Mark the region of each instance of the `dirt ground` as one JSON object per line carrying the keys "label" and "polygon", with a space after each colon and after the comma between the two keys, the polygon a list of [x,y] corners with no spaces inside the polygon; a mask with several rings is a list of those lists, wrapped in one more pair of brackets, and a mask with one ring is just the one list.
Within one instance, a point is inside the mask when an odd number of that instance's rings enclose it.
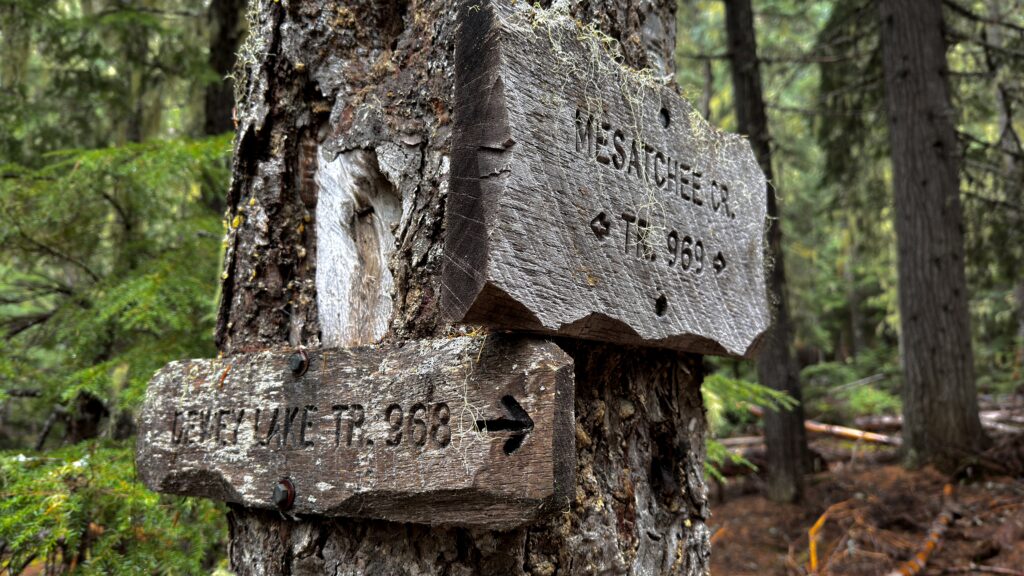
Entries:
{"label": "dirt ground", "polygon": [[817,539],[818,575],[885,575],[921,550],[934,522],[943,509],[943,489],[946,482],[954,484],[953,520],[921,574],[983,574],[1024,575],[1024,437],[1005,438],[985,456],[991,464],[982,475],[971,469],[974,479],[955,479],[931,469],[908,471],[895,463],[895,448],[871,449],[836,440],[815,440],[811,446],[826,458],[829,470],[808,476],[805,500],[799,505],[775,504],[759,495],[764,481],[755,475],[730,480],[724,491],[725,501],[712,504],[712,575],[717,576],[811,574],[808,531],[831,506]]}

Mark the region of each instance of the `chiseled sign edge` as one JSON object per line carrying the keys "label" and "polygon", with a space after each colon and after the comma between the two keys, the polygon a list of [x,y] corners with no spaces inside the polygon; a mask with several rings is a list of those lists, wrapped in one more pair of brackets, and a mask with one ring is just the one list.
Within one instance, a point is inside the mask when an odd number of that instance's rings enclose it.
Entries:
{"label": "chiseled sign edge", "polygon": [[517,4],[479,0],[464,4],[456,49],[455,124],[442,284],[442,309],[454,321],[631,344],[653,345],[710,354],[751,357],[770,320],[764,281],[766,182],[746,139],[711,128],[672,88],[613,61],[595,32],[576,25],[571,18]]}
{"label": "chiseled sign edge", "polygon": [[[154,491],[211,498],[258,508],[280,508],[288,513],[364,517],[426,524],[510,528],[567,508],[575,488],[573,361],[553,343],[535,339],[492,336],[427,340],[370,347],[301,352],[269,351],[208,360],[170,362],[151,380],[140,418],[136,460],[140,479]],[[274,494],[287,485],[290,500],[284,507]]]}

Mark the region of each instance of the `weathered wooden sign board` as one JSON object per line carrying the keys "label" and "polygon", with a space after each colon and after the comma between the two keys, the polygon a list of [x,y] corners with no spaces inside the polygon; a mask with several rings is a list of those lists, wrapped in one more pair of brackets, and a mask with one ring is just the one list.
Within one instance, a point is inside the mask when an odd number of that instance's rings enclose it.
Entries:
{"label": "weathered wooden sign board", "polygon": [[711,354],[750,356],[770,321],[764,286],[765,179],[746,140],[713,129],[668,86],[615,63],[594,32],[525,5],[482,0],[466,3],[456,47],[455,124],[443,278],[443,309],[455,321],[624,343],[654,345]]}
{"label": "weathered wooden sign board", "polygon": [[293,514],[345,515],[422,523],[506,528],[532,521],[546,513],[566,508],[575,490],[573,363],[556,345],[544,341],[493,336],[430,340],[385,346],[297,353],[265,352],[217,359],[171,362],[151,381],[140,419],[136,466],[143,482],[156,491],[212,498],[259,508],[282,508]]}

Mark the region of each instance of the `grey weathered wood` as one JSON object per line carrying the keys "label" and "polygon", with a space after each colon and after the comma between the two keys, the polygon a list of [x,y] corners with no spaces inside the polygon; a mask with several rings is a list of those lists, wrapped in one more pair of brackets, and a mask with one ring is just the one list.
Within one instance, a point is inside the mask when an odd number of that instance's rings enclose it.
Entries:
{"label": "grey weathered wood", "polygon": [[466,4],[456,47],[455,125],[443,281],[444,313],[457,321],[616,342],[660,346],[712,354],[750,356],[770,321],[764,286],[765,179],[746,140],[715,130],[665,83],[615,63],[603,39],[587,29],[548,28],[535,21],[538,13],[522,6],[483,0]]}
{"label": "grey weathered wood", "polygon": [[[275,508],[271,498],[276,482],[287,477],[296,488],[292,514],[344,515],[421,523],[508,528],[538,519],[545,513],[565,509],[574,493],[575,462],[572,360],[554,344],[539,340],[493,336],[427,340],[385,346],[308,351],[308,371],[296,377],[289,368],[290,351],[269,351],[211,360],[180,361],[167,365],[152,379],[141,415],[137,454],[138,473],[147,486],[161,492],[207,497],[259,508]],[[398,423],[399,438],[391,423]]]}

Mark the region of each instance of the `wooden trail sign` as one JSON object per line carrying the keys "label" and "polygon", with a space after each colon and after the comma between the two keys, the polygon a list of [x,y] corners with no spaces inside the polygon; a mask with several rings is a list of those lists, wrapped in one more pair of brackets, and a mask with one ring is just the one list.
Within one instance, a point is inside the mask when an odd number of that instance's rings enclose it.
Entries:
{"label": "wooden trail sign", "polygon": [[600,36],[570,19],[524,6],[481,0],[466,2],[456,48],[455,125],[443,279],[443,310],[455,321],[624,343],[660,346],[711,354],[750,356],[770,320],[764,285],[766,181],[746,140],[713,129],[671,87],[614,62]]}
{"label": "wooden trail sign", "polygon": [[[271,351],[210,360],[171,362],[152,379],[141,415],[136,467],[143,482],[155,491],[212,498],[259,508],[286,508],[289,513],[354,516],[432,524],[511,528],[567,507],[575,489],[575,464],[572,360],[552,342],[494,336],[428,340],[383,346],[304,352]],[[281,503],[283,487],[292,501]]]}

